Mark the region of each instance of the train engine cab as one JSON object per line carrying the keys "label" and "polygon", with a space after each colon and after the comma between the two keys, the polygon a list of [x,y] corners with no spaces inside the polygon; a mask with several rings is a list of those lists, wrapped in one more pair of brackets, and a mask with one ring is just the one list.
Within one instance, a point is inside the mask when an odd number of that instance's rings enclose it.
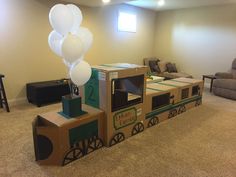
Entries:
{"label": "train engine cab", "polygon": [[112,146],[124,140],[124,139],[143,131],[144,129],[144,119],[145,115],[144,106],[145,98],[146,82],[145,75],[147,71],[147,67],[130,64],[111,64],[107,65],[93,66],[92,78],[85,86],[85,103],[92,106],[96,105],[97,108],[102,109],[105,113],[105,138],[104,136],[106,146]]}

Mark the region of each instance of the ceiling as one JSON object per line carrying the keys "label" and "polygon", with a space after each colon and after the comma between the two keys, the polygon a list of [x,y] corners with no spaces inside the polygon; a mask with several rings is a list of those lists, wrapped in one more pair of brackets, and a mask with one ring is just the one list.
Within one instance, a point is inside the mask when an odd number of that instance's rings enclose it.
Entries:
{"label": "ceiling", "polygon": [[[82,5],[92,7],[104,6],[104,2],[103,4],[102,0],[64,0],[62,1],[73,3]],[[110,0],[112,1],[108,4],[106,5],[113,4],[119,4],[131,1],[133,0]]]}
{"label": "ceiling", "polygon": [[157,0],[137,0],[139,1],[134,1],[127,3],[129,4],[145,8],[147,8],[155,10],[159,10],[176,9],[185,8],[196,7],[214,5],[225,4],[232,3],[236,3],[236,0],[165,0],[165,5],[161,7],[157,5]]}
{"label": "ceiling", "polygon": [[[174,9],[187,8],[194,7],[207,6],[214,5],[227,4],[236,3],[236,0],[165,0],[165,5],[161,7],[159,5],[158,7],[157,1],[159,0],[110,0],[112,1],[108,4],[106,5],[113,4],[119,4],[124,3],[144,8],[155,10],[163,10]],[[86,6],[93,7],[104,6],[104,4],[102,2],[102,0],[63,0],[66,2],[78,4]]]}

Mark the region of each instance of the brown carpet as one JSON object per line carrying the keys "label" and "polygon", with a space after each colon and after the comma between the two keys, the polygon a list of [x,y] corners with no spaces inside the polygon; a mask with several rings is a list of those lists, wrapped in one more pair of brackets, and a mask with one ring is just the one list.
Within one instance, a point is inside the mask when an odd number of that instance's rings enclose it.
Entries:
{"label": "brown carpet", "polygon": [[111,148],[103,148],[65,167],[45,166],[39,166],[34,160],[34,156],[31,125],[32,121],[37,114],[60,108],[60,104],[56,104],[39,108],[29,104],[11,108],[11,114],[0,109],[0,177],[36,177],[40,176],[44,177],[48,176],[53,177],[133,177],[189,177],[209,177],[236,177],[236,102],[211,95],[207,89],[204,94],[203,105],[193,109],[175,118],[164,122],[152,128],[148,129],[144,132],[128,139],[122,143]]}

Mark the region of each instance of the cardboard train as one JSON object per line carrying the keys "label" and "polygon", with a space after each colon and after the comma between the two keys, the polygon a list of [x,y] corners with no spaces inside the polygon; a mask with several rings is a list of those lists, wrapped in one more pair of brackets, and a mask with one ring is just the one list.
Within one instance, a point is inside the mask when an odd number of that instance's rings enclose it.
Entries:
{"label": "cardboard train", "polygon": [[137,134],[152,126],[156,125],[160,122],[174,117],[182,113],[191,108],[201,105],[202,101],[202,94],[203,84],[202,80],[191,79],[187,78],[180,78],[154,83],[156,82],[146,83],[145,76],[147,72],[147,67],[129,64],[110,64],[106,65],[94,66],[92,70],[92,75],[90,79],[83,89],[83,97],[85,102],[82,106],[83,111],[87,113],[76,117],[69,118],[60,113],[59,110],[37,116],[33,123],[33,135],[36,161],[40,164],[45,165],[66,165],[104,146],[110,147],[125,140],[127,138]]}

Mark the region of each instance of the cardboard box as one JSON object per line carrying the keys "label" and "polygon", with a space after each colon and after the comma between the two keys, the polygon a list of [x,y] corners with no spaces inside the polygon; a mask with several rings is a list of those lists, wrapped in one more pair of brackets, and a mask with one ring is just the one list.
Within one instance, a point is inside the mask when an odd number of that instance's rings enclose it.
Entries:
{"label": "cardboard box", "polygon": [[175,87],[178,88],[179,96],[177,103],[175,105],[176,107],[179,106],[178,109],[178,114],[180,114],[184,112],[188,109],[198,106],[202,103],[202,96],[203,82],[204,81],[195,79],[187,78],[178,78],[176,79],[164,81],[158,84],[170,85]]}
{"label": "cardboard box", "polygon": [[85,86],[85,103],[98,108],[105,112],[105,146],[111,146],[118,143],[131,136],[144,130],[143,123],[144,118],[145,114],[144,107],[145,97],[146,81],[145,76],[148,68],[146,66],[142,66],[130,64],[108,64],[97,66],[92,66],[93,70],[91,79],[89,81]]}
{"label": "cardboard box", "polygon": [[194,104],[189,104],[189,108],[198,106],[202,104],[202,96],[204,84],[203,80],[188,78],[175,78],[177,79],[173,79],[172,81],[182,83],[180,82],[184,83],[188,83],[191,84],[190,90],[190,94],[193,99],[195,99],[195,100]]}
{"label": "cardboard box", "polygon": [[146,95],[146,103],[145,110],[146,114],[145,121],[145,125],[148,127],[153,126],[155,121],[160,122],[168,119],[169,118],[176,116],[178,114],[170,114],[172,106],[177,100],[178,96],[178,92],[176,88],[171,86],[163,85],[156,83],[150,83],[152,84],[147,84]]}
{"label": "cardboard box", "polygon": [[203,90],[203,86],[204,84],[202,80],[187,78],[180,77],[182,78],[178,78],[171,80],[173,81],[183,83],[187,83],[191,84],[191,95],[193,96],[198,95],[202,95]]}
{"label": "cardboard box", "polygon": [[172,80],[168,80],[164,81],[158,83],[162,85],[174,87],[178,89],[178,93],[177,102],[181,102],[179,101],[189,98],[191,93],[190,91],[191,85],[190,83],[178,82],[176,82]]}
{"label": "cardboard box", "polygon": [[[184,78],[178,78],[180,79],[169,80],[161,82],[151,84],[147,83],[146,98],[146,117],[145,124],[148,127],[155,125],[156,122],[160,122],[166,120],[184,112],[189,109],[200,105],[202,97],[201,98],[202,92],[203,82],[200,80]],[[173,100],[168,102],[168,96],[170,99],[170,94]],[[160,106],[162,101],[163,106]],[[155,107],[156,104],[156,109]]]}
{"label": "cardboard box", "polygon": [[[104,112],[102,111],[87,105],[82,105],[82,109],[88,113],[75,118],[68,119],[64,117],[59,112],[51,112],[43,114],[37,116],[33,123],[33,134],[35,153],[36,160],[39,164],[46,165],[65,165],[103,146],[104,128]],[[98,142],[96,146],[94,146],[94,142]]]}

